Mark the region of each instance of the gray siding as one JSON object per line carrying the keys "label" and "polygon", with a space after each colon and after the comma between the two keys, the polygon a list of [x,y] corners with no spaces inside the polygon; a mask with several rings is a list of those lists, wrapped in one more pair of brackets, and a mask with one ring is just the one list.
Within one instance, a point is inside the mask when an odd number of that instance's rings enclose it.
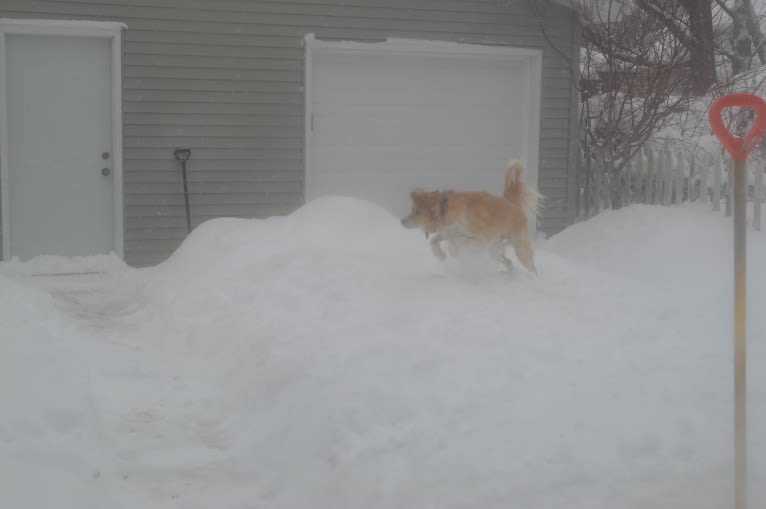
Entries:
{"label": "gray siding", "polygon": [[[181,174],[171,152],[181,146],[194,150],[189,165],[193,225],[217,216],[261,217],[288,213],[301,205],[303,196],[303,129],[304,35],[311,31],[318,37],[372,40],[393,37],[509,45],[544,48],[539,187],[546,199],[542,230],[552,234],[568,224],[572,215],[574,176],[572,123],[576,98],[571,86],[570,63],[561,55],[572,55],[577,34],[574,13],[551,2],[517,0],[0,0],[0,17],[56,18],[119,21],[129,25],[124,35],[124,82],[125,256],[132,265],[146,265],[164,260],[186,236]],[[541,33],[540,24],[545,26],[548,39]]]}

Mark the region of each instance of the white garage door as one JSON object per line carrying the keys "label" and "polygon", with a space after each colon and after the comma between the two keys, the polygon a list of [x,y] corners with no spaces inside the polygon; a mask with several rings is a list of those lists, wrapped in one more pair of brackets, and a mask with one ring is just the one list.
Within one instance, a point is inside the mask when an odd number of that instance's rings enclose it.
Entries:
{"label": "white garage door", "polygon": [[539,129],[540,53],[532,50],[404,41],[373,43],[326,42],[307,39],[307,154],[306,199],[330,195],[354,196],[377,202],[398,217],[409,209],[409,191],[415,187],[433,188],[448,187],[502,192],[503,175],[509,158],[519,158],[528,165],[527,179],[536,185]]}

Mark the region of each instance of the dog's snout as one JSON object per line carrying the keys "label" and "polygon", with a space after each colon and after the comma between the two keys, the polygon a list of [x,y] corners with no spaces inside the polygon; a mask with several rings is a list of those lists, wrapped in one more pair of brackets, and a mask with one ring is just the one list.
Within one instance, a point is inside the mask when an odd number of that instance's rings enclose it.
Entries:
{"label": "dog's snout", "polygon": [[401,219],[401,223],[404,227],[408,229],[412,229],[417,227],[417,225],[413,220],[413,219],[411,215],[407,215]]}

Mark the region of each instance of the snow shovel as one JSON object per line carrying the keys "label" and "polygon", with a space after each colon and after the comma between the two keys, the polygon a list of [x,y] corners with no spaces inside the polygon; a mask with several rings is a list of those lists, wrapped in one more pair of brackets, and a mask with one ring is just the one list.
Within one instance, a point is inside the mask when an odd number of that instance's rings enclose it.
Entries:
{"label": "snow shovel", "polygon": [[[709,111],[709,121],[713,132],[734,160],[733,191],[734,199],[734,383],[735,509],[747,509],[747,471],[746,350],[746,221],[747,187],[746,159],[766,130],[766,101],[755,95],[744,93],[735,93],[720,97],[713,102]],[[753,109],[755,114],[753,125],[748,133],[741,137],[733,135],[724,124],[721,115],[723,108],[744,107]]]}
{"label": "snow shovel", "polygon": [[190,210],[186,163],[191,155],[191,150],[187,148],[185,149],[176,149],[173,154],[176,160],[180,162],[182,173],[186,217],[187,229],[187,233],[191,233],[191,227]]}

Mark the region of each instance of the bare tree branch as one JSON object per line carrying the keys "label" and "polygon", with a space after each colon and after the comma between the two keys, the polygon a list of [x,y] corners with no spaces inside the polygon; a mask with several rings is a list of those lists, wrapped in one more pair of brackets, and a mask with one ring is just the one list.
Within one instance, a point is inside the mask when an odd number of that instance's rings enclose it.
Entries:
{"label": "bare tree branch", "polygon": [[743,7],[746,25],[756,53],[758,54],[761,64],[766,64],[766,47],[764,44],[763,35],[761,31],[759,21],[755,13],[751,0],[743,0]]}
{"label": "bare tree branch", "polygon": [[[583,71],[583,96],[588,105],[583,110],[581,120],[588,149],[597,152],[606,169],[606,178],[612,182],[619,182],[631,159],[654,133],[680,114],[688,105],[691,79],[690,52],[686,44],[691,38],[686,31],[689,23],[679,21],[677,13],[670,13],[659,19],[651,14],[658,4],[644,0],[647,9],[635,9],[620,16],[609,14],[619,9],[603,2],[622,4],[621,0],[601,0],[603,9],[592,15],[594,21],[586,25],[585,50],[581,67]],[[614,188],[610,202],[615,207],[620,207],[622,192]],[[678,31],[684,32],[684,41],[677,37]],[[673,23],[673,29],[667,23]]]}
{"label": "bare tree branch", "polygon": [[676,38],[684,44],[688,46],[692,44],[693,42],[686,31],[682,29],[678,21],[669,15],[666,11],[647,0],[636,0],[636,4],[642,9],[662,23],[667,29],[671,31]]}
{"label": "bare tree branch", "polygon": [[735,16],[734,11],[726,6],[725,1],[726,0],[715,0],[716,2],[722,10],[723,11],[731,17],[733,18]]}

